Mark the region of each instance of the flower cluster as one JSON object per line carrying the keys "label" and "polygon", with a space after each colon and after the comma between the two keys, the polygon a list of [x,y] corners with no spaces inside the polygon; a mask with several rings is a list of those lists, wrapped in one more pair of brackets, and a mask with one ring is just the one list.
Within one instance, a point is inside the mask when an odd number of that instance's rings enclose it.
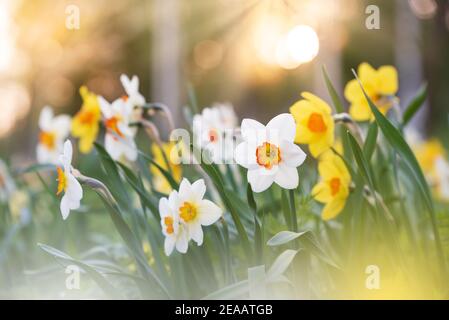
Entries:
{"label": "flower cluster", "polygon": [[173,190],[168,197],[161,198],[159,202],[159,209],[162,231],[165,236],[165,240],[164,249],[167,256],[171,254],[175,247],[178,252],[186,253],[188,248],[188,243],[191,239],[196,242],[199,247],[203,242],[203,233],[202,226],[208,226],[216,222],[222,215],[222,210],[215,204],[209,200],[203,199],[206,192],[206,186],[203,179],[198,180],[191,184],[185,177],[180,184],[179,191]]}
{"label": "flower cluster", "polygon": [[[213,164],[228,163],[233,160],[247,170],[246,179],[253,192],[262,193],[275,184],[284,189],[291,190],[297,189],[300,181],[298,169],[305,161],[307,156],[298,144],[306,144],[313,157],[317,159],[319,179],[310,192],[313,198],[324,206],[321,215],[323,220],[333,219],[343,211],[351,190],[352,179],[345,162],[341,141],[336,139],[336,128],[342,115],[334,114],[329,104],[312,93],[303,92],[300,99],[289,108],[290,113],[278,114],[265,125],[253,119],[243,119],[239,129],[236,115],[231,104],[215,104],[194,116],[192,124],[195,145],[210,154]],[[63,115],[55,116],[49,107],[43,108],[39,123],[41,131],[37,153],[39,162],[44,163],[48,162],[58,165],[58,194],[64,193],[61,202],[61,212],[65,220],[71,211],[79,208],[83,192],[79,183],[76,179],[77,171],[71,167],[72,155],[72,146],[69,140],[63,143],[70,133],[79,140],[79,148],[82,153],[90,152],[102,123],[105,129],[105,148],[113,160],[134,162],[138,155],[138,148],[134,139],[146,104],[145,98],[139,93],[139,79],[135,76],[130,79],[123,74],[120,78],[127,95],[119,98],[111,103],[91,92],[84,86],[79,89],[84,103],[70,122],[70,117]],[[186,152],[183,143],[163,142],[157,139],[152,143],[151,185],[159,195],[159,212],[162,230],[165,237],[165,254],[170,255],[174,249],[185,254],[191,239],[199,245],[204,241],[202,227],[215,223],[223,214],[222,209],[211,201],[205,200],[206,186],[203,178],[191,184],[184,176],[179,154]],[[376,70],[364,62],[358,69],[360,80],[370,98],[384,114],[397,100],[397,75],[394,67],[384,66]],[[449,176],[449,166],[441,147],[436,142],[422,147],[427,149],[421,152],[420,163],[429,174],[440,195],[449,198],[449,179],[440,179]],[[373,116],[359,84],[352,80],[346,85],[345,96],[350,103],[349,114],[343,116],[358,128],[355,121],[373,120]],[[180,183],[179,190],[173,190],[173,182]],[[166,178],[167,171],[171,174],[172,182]]]}

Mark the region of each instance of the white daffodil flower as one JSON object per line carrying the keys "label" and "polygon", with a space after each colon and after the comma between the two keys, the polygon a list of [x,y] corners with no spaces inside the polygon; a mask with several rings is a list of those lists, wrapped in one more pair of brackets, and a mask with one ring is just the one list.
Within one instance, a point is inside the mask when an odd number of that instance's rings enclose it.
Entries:
{"label": "white daffodil flower", "polygon": [[209,200],[203,199],[206,191],[206,186],[203,179],[198,180],[191,184],[185,177],[180,184],[179,192],[174,195],[173,199],[174,207],[178,213],[180,223],[185,226],[188,232],[189,238],[194,240],[198,245],[202,245],[203,241],[203,233],[202,226],[208,226],[214,223],[222,216],[222,209]]}
{"label": "white daffodil flower", "polygon": [[123,99],[117,99],[111,104],[102,97],[100,95],[99,99],[99,103],[104,120],[104,124],[106,128],[105,141],[105,148],[110,155],[115,160],[122,160],[123,157],[131,161],[135,161],[137,158],[137,151],[134,136],[135,132],[129,127],[129,122],[131,114],[131,111],[128,107]]}
{"label": "white daffodil flower", "polygon": [[299,183],[299,179],[297,169],[306,159],[306,155],[298,145],[294,144],[296,129],[293,115],[285,113],[279,115],[274,118],[265,126],[257,121],[250,119],[243,119],[241,127],[241,133],[244,141],[238,145],[235,151],[235,159],[238,164],[248,169],[247,178],[253,191],[259,193],[269,188],[274,182],[285,189],[293,189],[297,187]]}
{"label": "white daffodil flower", "polygon": [[80,206],[80,202],[83,196],[83,192],[82,188],[80,184],[73,174],[73,170],[71,164],[73,151],[71,142],[68,139],[64,144],[63,149],[63,153],[60,157],[60,161],[64,168],[57,167],[58,180],[57,195],[58,195],[64,192],[60,205],[60,209],[62,216],[64,220],[69,216],[71,210],[77,210]]}
{"label": "white daffodil flower", "polygon": [[179,215],[177,210],[178,209],[174,207],[175,203],[174,202],[177,197],[177,191],[172,191],[168,199],[164,197],[160,199],[159,204],[159,210],[161,219],[161,223],[162,231],[165,237],[164,248],[164,252],[168,257],[173,251],[175,247],[179,253],[186,253],[188,248],[189,236],[185,225],[179,223]]}
{"label": "white daffodil flower", "polygon": [[[141,119],[143,111],[141,107],[145,105],[146,101],[143,95],[139,91],[139,79],[135,74],[130,80],[127,75],[123,74],[120,76],[120,80],[124,89],[127,95],[123,98],[128,107],[131,111],[130,118],[130,122],[137,122]],[[136,128],[131,128],[135,135],[137,130]]]}
{"label": "white daffodil flower", "polygon": [[139,91],[139,80],[137,76],[135,74],[130,80],[127,75],[123,74],[120,76],[120,80],[125,91],[127,95],[126,99],[125,97],[126,102],[130,104],[132,108],[137,107],[141,107],[146,103],[145,99],[141,93]]}
{"label": "white daffodil flower", "polygon": [[202,113],[193,117],[193,125],[194,139],[197,146],[210,152],[211,160],[215,163],[232,160],[233,156],[233,149],[234,145],[233,138],[233,131],[237,126],[237,117],[231,104],[215,104],[210,108],[203,109]]}
{"label": "white daffodil flower", "polygon": [[40,113],[39,122],[39,127],[40,131],[39,138],[39,142],[37,148],[37,161],[40,163],[45,163],[58,164],[59,156],[62,151],[63,143],[70,133],[71,121],[70,116],[64,115],[54,116],[53,111],[50,106],[45,106]]}

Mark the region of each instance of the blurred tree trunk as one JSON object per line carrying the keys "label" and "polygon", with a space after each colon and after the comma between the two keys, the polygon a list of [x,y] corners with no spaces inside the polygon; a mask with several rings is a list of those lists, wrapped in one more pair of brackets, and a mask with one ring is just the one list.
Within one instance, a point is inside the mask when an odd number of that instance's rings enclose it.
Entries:
{"label": "blurred tree trunk", "polygon": [[179,23],[180,16],[179,12],[180,8],[179,4],[179,0],[154,0],[153,5],[153,17],[152,60],[152,86],[151,90],[152,94],[152,101],[164,103],[169,107],[173,114],[176,123],[179,121],[180,114],[180,97],[179,88],[181,79],[180,70],[180,46]]}

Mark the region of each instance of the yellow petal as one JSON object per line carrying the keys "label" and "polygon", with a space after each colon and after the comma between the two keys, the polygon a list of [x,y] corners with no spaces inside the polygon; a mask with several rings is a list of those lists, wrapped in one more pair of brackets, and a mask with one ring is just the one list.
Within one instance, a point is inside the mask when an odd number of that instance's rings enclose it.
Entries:
{"label": "yellow petal", "polygon": [[331,201],[332,201],[331,191],[328,184],[325,182],[319,182],[313,187],[312,191],[312,195],[316,201],[323,203],[327,203]]}
{"label": "yellow petal", "polygon": [[335,218],[344,208],[347,199],[335,198],[324,206],[322,213],[322,219],[325,220],[329,220]]}
{"label": "yellow petal", "polygon": [[358,68],[358,76],[362,83],[366,82],[370,82],[375,81],[377,77],[377,73],[375,69],[369,64],[365,62],[364,62],[360,64]]}
{"label": "yellow petal", "polygon": [[319,140],[321,141],[309,144],[309,150],[313,157],[317,158],[331,147],[331,144],[328,144],[324,141],[326,140]]}
{"label": "yellow petal", "polygon": [[304,92],[300,95],[306,99],[310,101],[313,105],[315,109],[319,109],[320,111],[324,113],[331,114],[332,110],[330,106],[323,100],[317,96],[309,92]]}
{"label": "yellow petal", "polygon": [[378,69],[378,75],[377,73],[378,81],[378,92],[383,95],[395,95],[398,89],[398,75],[396,69],[392,66],[383,66]]}
{"label": "yellow petal", "polygon": [[349,112],[352,118],[356,121],[366,121],[371,120],[373,116],[370,108],[367,101],[365,100],[366,101],[361,101],[358,103],[352,103],[349,109]]}
{"label": "yellow petal", "polygon": [[363,93],[357,80],[353,79],[346,84],[344,91],[344,95],[347,100],[352,103],[361,101],[364,97]]}

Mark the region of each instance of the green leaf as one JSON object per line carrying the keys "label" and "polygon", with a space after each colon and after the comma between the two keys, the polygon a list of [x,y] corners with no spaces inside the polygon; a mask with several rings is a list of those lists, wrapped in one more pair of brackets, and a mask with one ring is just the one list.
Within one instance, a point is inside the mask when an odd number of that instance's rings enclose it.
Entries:
{"label": "green leaf", "polygon": [[413,152],[406,142],[400,132],[378,109],[366,93],[356,74],[354,71],[355,78],[359,80],[359,84],[369,104],[371,110],[375,117],[376,121],[384,136],[391,146],[400,156],[413,173],[413,177],[417,185],[427,207],[429,212],[437,250],[441,266],[445,271],[445,262],[440,238],[436,223],[434,207],[429,188],[420,166]]}
{"label": "green leaf", "polygon": [[281,231],[272,237],[267,243],[268,246],[279,246],[287,243],[300,237],[308,232],[309,231],[299,232],[285,231]]}
{"label": "green leaf", "polygon": [[[171,297],[167,289],[163,283],[149,266],[142,249],[141,245],[123,218],[119,207],[105,186],[100,187],[95,187],[94,190],[100,197],[106,207],[115,227],[135,258],[139,269],[143,276],[159,287],[161,293],[168,297]],[[101,182],[97,181],[100,185]]]}
{"label": "green leaf", "polygon": [[277,277],[282,275],[288,268],[292,262],[294,258],[298,252],[298,250],[293,250],[287,249],[289,250],[286,250],[277,257],[270,268],[267,273],[267,278],[270,279],[276,279]]}
{"label": "green leaf", "polygon": [[408,123],[419,110],[424,103],[427,97],[427,84],[423,84],[416,94],[405,110],[403,116],[402,122],[402,126],[405,127]]}
{"label": "green leaf", "polygon": [[171,173],[163,168],[150,157],[144,153],[143,152],[139,152],[142,156],[144,158],[158,169],[159,171],[165,178],[168,182],[172,188],[177,190],[179,187],[179,185],[173,177]]}
{"label": "green leaf", "polygon": [[378,126],[376,122],[374,122],[370,124],[370,125],[366,139],[363,148],[363,153],[368,163],[371,159],[376,147],[378,132]]}
{"label": "green leaf", "polygon": [[350,146],[359,169],[360,173],[370,188],[374,195],[375,190],[374,187],[374,181],[372,177],[371,173],[369,169],[369,165],[359,145],[356,140],[348,130],[347,134],[349,139]]}
{"label": "green leaf", "polygon": [[333,104],[334,107],[337,113],[341,113],[345,112],[343,105],[340,98],[337,93],[327,73],[327,69],[323,66],[322,70],[325,81],[327,88],[332,100]]}
{"label": "green leaf", "polygon": [[103,275],[87,264],[75,259],[71,257],[65,253],[47,245],[38,243],[38,246],[46,252],[55,257],[76,265],[84,270],[98,285],[107,295],[114,299],[122,298],[118,291]]}

